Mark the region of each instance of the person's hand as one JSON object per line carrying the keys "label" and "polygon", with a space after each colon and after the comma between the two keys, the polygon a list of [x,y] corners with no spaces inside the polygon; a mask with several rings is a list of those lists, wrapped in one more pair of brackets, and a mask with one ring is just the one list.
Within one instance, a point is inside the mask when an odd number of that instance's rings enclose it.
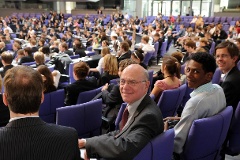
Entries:
{"label": "person's hand", "polygon": [[90,160],[87,156],[87,152],[85,150],[84,155],[84,160]]}
{"label": "person's hand", "polygon": [[107,89],[108,89],[109,84],[107,82],[103,87],[101,91],[103,91]]}
{"label": "person's hand", "polygon": [[78,139],[78,144],[79,148],[84,148],[86,144],[86,140],[84,139]]}

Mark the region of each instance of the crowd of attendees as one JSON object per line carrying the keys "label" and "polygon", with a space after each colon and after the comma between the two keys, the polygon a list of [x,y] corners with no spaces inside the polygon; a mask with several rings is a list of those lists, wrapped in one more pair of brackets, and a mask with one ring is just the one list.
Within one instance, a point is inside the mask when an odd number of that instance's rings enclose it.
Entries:
{"label": "crowd of attendees", "polygon": [[[166,19],[160,12],[152,22],[148,23],[147,17],[141,18],[132,16],[119,12],[108,15],[101,14],[96,18],[92,20],[88,14],[81,18],[75,18],[71,17],[65,18],[63,14],[54,11],[47,14],[43,13],[39,19],[35,17],[19,18],[15,16],[3,17],[0,18],[0,48],[1,59],[0,72],[3,79],[6,72],[15,66],[30,62],[36,62],[29,67],[35,68],[41,74],[43,82],[44,93],[54,92],[59,88],[63,87],[65,91],[65,106],[75,105],[80,92],[91,90],[103,86],[101,96],[109,111],[103,111],[105,117],[116,117],[120,106],[123,101],[120,94],[119,88],[119,84],[111,85],[110,80],[119,78],[124,68],[130,64],[140,64],[144,69],[148,69],[147,65],[143,63],[145,55],[150,52],[156,52],[156,56],[149,61],[156,59],[157,66],[162,58],[162,64],[158,71],[153,77],[153,83],[150,94],[157,103],[161,94],[165,90],[178,88],[183,83],[181,77],[181,65],[187,65],[189,59],[194,53],[205,52],[210,53],[213,42],[217,46],[226,41],[237,46],[240,50],[240,21],[236,21],[235,25],[230,27],[228,31],[223,30],[222,24],[204,24],[202,16],[194,16],[187,28],[182,22],[181,16],[175,17],[171,15]],[[79,55],[79,58],[87,56],[86,50],[93,51],[101,47],[101,57],[96,68],[90,68],[86,62],[78,62],[74,64],[73,71],[73,76],[76,81],[70,84],[61,87],[61,76],[68,74],[68,70],[69,64],[73,62],[73,55]],[[171,47],[172,42],[178,52],[172,53],[168,56],[161,56],[161,47],[164,42],[167,42],[167,48]],[[136,33],[141,35],[141,42],[136,45]],[[54,70],[52,73],[48,67],[54,64]],[[155,51],[154,44],[158,42],[159,46]],[[112,130],[112,124],[109,124],[108,131]],[[130,37],[125,31],[132,32]],[[6,125],[6,119],[2,125]],[[110,123],[115,123],[113,119]],[[238,58],[234,63],[238,61]]]}

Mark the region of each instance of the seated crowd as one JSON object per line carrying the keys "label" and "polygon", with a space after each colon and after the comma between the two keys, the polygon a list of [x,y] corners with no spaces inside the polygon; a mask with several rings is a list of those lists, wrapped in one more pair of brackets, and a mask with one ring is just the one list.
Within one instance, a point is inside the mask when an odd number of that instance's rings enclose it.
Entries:
{"label": "seated crowd", "polygon": [[[82,18],[70,18],[64,19],[63,15],[51,11],[48,16],[44,12],[39,19],[34,18],[14,17],[0,18],[0,23],[4,26],[0,32],[0,52],[1,56],[0,71],[4,86],[0,102],[0,132],[0,157],[14,159],[16,155],[7,154],[13,147],[24,148],[18,137],[12,141],[5,137],[14,136],[14,131],[9,127],[19,127],[20,136],[26,137],[31,136],[31,132],[38,134],[34,137],[31,145],[37,145],[44,147],[43,143],[52,144],[47,147],[52,150],[59,145],[58,152],[52,154],[60,159],[80,159],[78,148],[86,147],[85,158],[128,159],[133,159],[150,140],[168,129],[167,120],[180,120],[174,128],[175,133],[173,158],[176,160],[180,159],[189,130],[194,120],[212,116],[222,111],[228,106],[232,106],[234,112],[240,99],[240,72],[237,66],[239,60],[240,46],[240,21],[236,21],[235,26],[230,27],[228,33],[224,31],[221,24],[213,25],[205,25],[201,16],[194,16],[187,28],[181,21],[180,15],[176,20],[171,16],[167,20],[159,13],[151,23],[147,23],[147,18],[130,17],[126,12],[124,16],[121,12],[110,15],[107,25],[103,21],[108,16],[102,15],[92,21],[87,14]],[[109,120],[103,123],[103,131],[108,133],[99,136],[85,139],[77,139],[77,134],[74,129],[48,124],[40,119],[38,113],[40,105],[44,100],[44,94],[53,92],[63,88],[65,93],[64,106],[76,105],[79,93],[95,89],[102,86],[101,93],[92,99],[101,98],[103,103],[102,115]],[[186,83],[193,91],[180,114],[174,117],[163,117],[157,104],[164,91],[178,88]],[[45,151],[27,153],[23,148],[15,153],[29,155],[29,159],[43,159]],[[120,107],[123,102],[127,103],[126,109],[124,110],[119,130],[115,130],[115,120],[119,112]],[[149,77],[148,66],[154,62],[156,58],[157,64],[162,60],[161,66],[158,72]],[[167,43],[167,49],[173,44],[177,51],[166,56],[161,54],[163,43]],[[217,67],[221,70],[222,76],[219,84],[211,84]],[[91,67],[89,62],[84,60],[98,57],[98,63]],[[136,33],[141,35],[141,42],[136,45]],[[152,53],[150,61],[144,64],[144,59],[150,53]],[[225,153],[225,143],[220,154],[224,159]],[[40,142],[45,133],[47,138],[44,142]],[[92,57],[86,56],[92,52],[96,53]],[[29,127],[29,131],[23,128],[24,124]],[[131,32],[131,36],[127,35],[126,31]],[[73,78],[73,83],[66,79]],[[73,63],[72,71],[69,67]],[[99,49],[101,54],[96,54]],[[54,70],[49,69],[54,65]],[[3,144],[10,143],[7,147]],[[154,47],[157,42],[158,48]],[[61,153],[67,151],[66,155]],[[33,62],[28,66],[24,65]],[[183,72],[180,67],[184,67]],[[51,139],[51,135],[56,137]],[[2,155],[3,151],[6,155]]]}

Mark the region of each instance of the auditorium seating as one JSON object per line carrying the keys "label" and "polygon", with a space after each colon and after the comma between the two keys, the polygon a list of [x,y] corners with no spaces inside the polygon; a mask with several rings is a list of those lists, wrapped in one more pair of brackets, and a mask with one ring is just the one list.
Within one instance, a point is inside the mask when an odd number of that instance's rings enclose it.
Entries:
{"label": "auditorium seating", "polygon": [[102,118],[101,120],[102,112],[102,101],[103,100],[99,99],[97,100],[81,104],[74,105],[72,106],[68,106],[60,108],[57,108],[56,124],[66,126],[72,127],[76,129],[78,133],[78,137],[81,138],[89,138],[95,136],[97,136],[101,134],[101,130]]}
{"label": "auditorium seating", "polygon": [[56,108],[62,107],[64,106],[64,102],[65,94],[63,89],[62,89],[49,93],[44,94],[44,100],[40,107],[39,111],[39,115],[41,119],[48,123],[55,123],[56,112]]}
{"label": "auditorium seating", "polygon": [[232,156],[236,156],[236,155],[240,154],[240,102],[239,102],[237,107],[235,111],[235,113],[232,118],[231,125],[228,133],[227,140],[227,146],[225,150],[225,153]]}
{"label": "auditorium seating", "polygon": [[231,120],[233,110],[231,106],[229,106],[221,112],[211,117],[200,119],[198,119],[193,122],[188,134],[182,155],[182,159],[189,160],[200,159],[202,160],[219,159],[219,152],[226,137]]}
{"label": "auditorium seating", "polygon": [[181,103],[185,94],[187,86],[185,85],[187,84],[184,84],[179,87],[179,88],[167,90],[164,90],[161,95],[157,104],[157,105],[160,109],[162,113],[163,117],[163,118],[176,116],[177,110]]}
{"label": "auditorium seating", "polygon": [[174,132],[173,128],[162,133],[149,142],[139,153],[134,159],[135,160],[155,160],[159,159],[164,160],[171,160],[172,158],[173,149],[174,145]]}

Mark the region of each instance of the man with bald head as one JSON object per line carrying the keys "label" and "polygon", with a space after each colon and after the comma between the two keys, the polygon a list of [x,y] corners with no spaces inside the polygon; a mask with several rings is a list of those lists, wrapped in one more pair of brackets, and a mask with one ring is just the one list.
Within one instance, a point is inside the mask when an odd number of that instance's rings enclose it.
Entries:
{"label": "man with bald head", "polygon": [[[150,84],[149,80],[148,73],[144,68],[137,64],[132,64],[124,69],[121,75],[119,84],[121,94],[123,101],[127,103],[127,106],[123,114],[122,122],[121,120],[120,125],[120,130],[117,130],[104,135],[87,139],[79,139],[79,148],[86,147],[86,152],[85,156],[90,158],[95,157],[100,157],[108,159],[133,159],[149,141],[158,135],[163,132],[163,124],[162,115],[160,109],[157,107],[155,102],[151,99],[147,93]],[[128,112],[127,116],[124,115]]]}

